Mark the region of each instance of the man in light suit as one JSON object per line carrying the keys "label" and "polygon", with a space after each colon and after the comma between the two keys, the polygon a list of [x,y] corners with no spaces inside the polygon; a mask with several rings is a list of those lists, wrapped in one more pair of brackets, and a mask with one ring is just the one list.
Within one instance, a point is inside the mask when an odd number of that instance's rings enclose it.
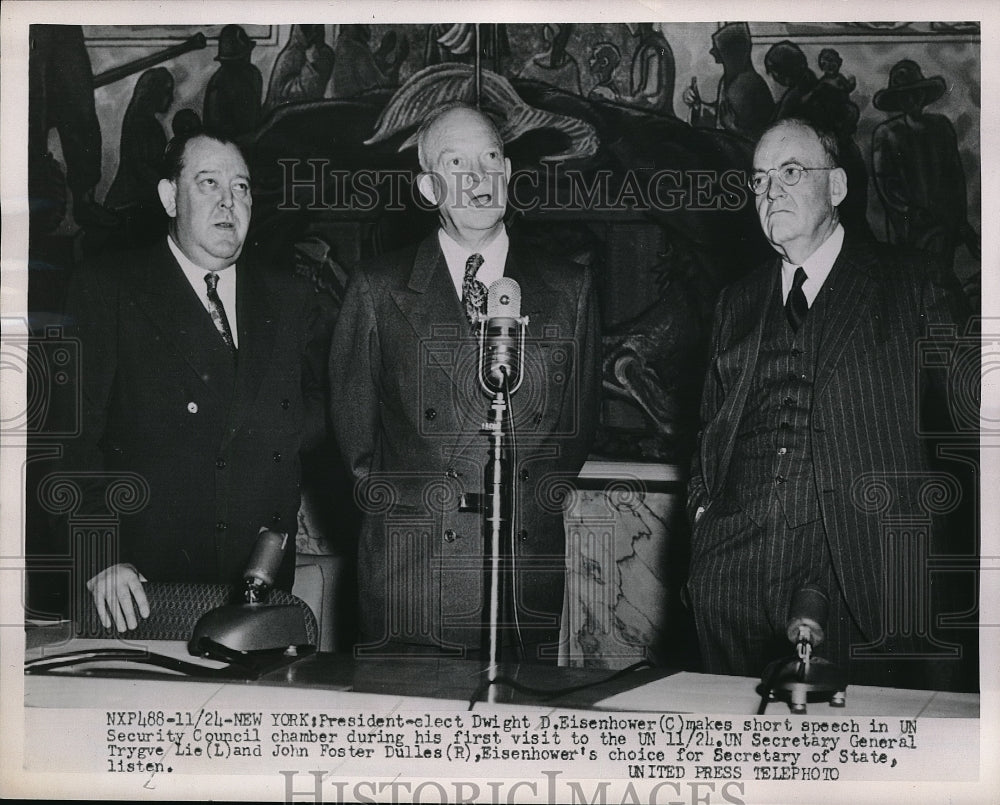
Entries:
{"label": "man in light suit", "polygon": [[[895,574],[883,557],[883,524],[876,501],[879,485],[891,490],[896,513],[921,514],[920,494],[930,468],[916,418],[926,389],[950,394],[942,377],[920,367],[918,344],[938,325],[955,325],[961,334],[966,305],[955,283],[927,260],[872,247],[846,233],[838,220],[838,206],[847,194],[847,175],[839,165],[835,138],[803,121],[790,118],[767,129],[756,148],[750,182],[763,232],[780,257],[724,290],[716,307],[709,369],[704,386],[701,429],[689,490],[689,513],[693,522],[691,570],[687,587],[707,671],[758,676],[768,661],[793,653],[785,633],[791,598],[800,587],[819,587],[831,602],[825,640],[816,652],[841,664],[855,681],[923,685],[930,680],[900,673],[902,666],[851,655],[851,646],[879,642],[886,634],[884,573]],[[909,648],[883,641],[884,655]],[[915,578],[902,581],[896,591],[921,583]]]}
{"label": "man in light suit", "polygon": [[437,653],[473,657],[481,649],[483,600],[483,515],[468,503],[482,493],[489,443],[481,428],[488,417],[490,400],[479,387],[474,307],[483,312],[483,291],[503,275],[519,282],[528,324],[524,384],[510,399],[517,440],[513,526],[515,549],[514,595],[525,661],[555,660],[563,598],[564,538],[559,489],[577,474],[588,453],[596,420],[599,391],[597,318],[590,271],[573,263],[542,258],[525,249],[503,224],[510,164],[495,126],[480,112],[461,104],[438,110],[418,131],[419,191],[439,209],[440,229],[414,247],[376,259],[353,274],[334,334],[330,365],[332,423],[345,460],[356,482],[356,499],[364,512],[358,557],[361,651]]}
{"label": "man in light suit", "polygon": [[262,527],[291,534],[275,585],[291,590],[299,497],[300,451],[321,437],[325,419],[325,364],[333,320],[323,299],[290,272],[259,264],[243,249],[251,216],[250,172],[237,145],[224,137],[206,132],[178,136],[167,147],[158,195],[170,220],[168,238],[148,251],[112,254],[97,265],[83,267],[73,279],[67,305],[67,337],[80,340],[82,409],[80,433],[66,444],[64,469],[82,481],[84,513],[100,513],[114,477],[131,478],[138,510],[121,515],[117,544],[84,575],[104,626],[131,629],[149,613],[144,581],[238,583]]}

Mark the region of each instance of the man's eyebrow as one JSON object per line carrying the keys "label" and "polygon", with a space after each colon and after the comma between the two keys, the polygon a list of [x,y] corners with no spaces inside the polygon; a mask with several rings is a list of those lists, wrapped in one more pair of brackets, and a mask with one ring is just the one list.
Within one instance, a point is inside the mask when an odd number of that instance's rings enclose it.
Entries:
{"label": "man's eyebrow", "polygon": [[801,160],[797,158],[789,158],[773,168],[767,169],[756,167],[752,169],[752,173],[765,173],[770,170],[787,166],[792,164],[799,165],[803,164]]}
{"label": "man's eyebrow", "polygon": [[[207,168],[199,170],[195,174],[195,180],[205,176],[216,176],[222,172],[218,169],[212,168]],[[250,182],[249,174],[239,173],[234,176],[235,179],[242,179]]]}

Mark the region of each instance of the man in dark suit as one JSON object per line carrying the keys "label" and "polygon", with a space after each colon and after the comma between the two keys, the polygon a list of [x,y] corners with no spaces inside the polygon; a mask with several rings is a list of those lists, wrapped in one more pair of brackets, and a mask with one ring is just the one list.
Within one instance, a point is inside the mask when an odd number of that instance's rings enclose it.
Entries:
{"label": "man in dark suit", "polygon": [[[884,508],[877,503],[881,491],[893,496],[894,513],[921,514],[921,492],[930,468],[917,420],[920,396],[931,386],[947,394],[943,379],[920,366],[918,344],[938,325],[961,325],[966,315],[964,300],[954,282],[925,259],[877,249],[844,232],[836,209],[848,192],[846,174],[839,165],[836,139],[800,119],[779,121],[764,133],[755,152],[750,184],[763,230],[779,257],[723,291],[716,307],[709,367],[702,402],[703,427],[693,465],[688,507],[693,523],[691,571],[687,589],[697,625],[704,662],[711,672],[759,675],[767,662],[793,653],[785,632],[792,596],[802,587],[818,587],[831,601],[825,640],[817,652],[843,665],[853,680],[902,685],[899,666],[851,655],[851,645],[878,643],[886,653],[904,652],[910,647],[885,641],[886,575],[897,574],[883,557]],[[920,584],[914,577],[900,582],[895,592]]]}
{"label": "man in dark suit", "polygon": [[[82,415],[79,435],[67,442],[64,468],[83,480],[85,510],[98,511],[105,505],[105,491],[117,476],[133,479],[135,499],[149,501],[121,518],[115,555],[100,557],[87,584],[105,627],[132,628],[149,612],[143,581],[239,582],[261,528],[296,534],[301,449],[321,435],[325,414],[324,368],[332,325],[322,298],[290,273],[259,264],[243,248],[251,216],[250,174],[239,148],[224,137],[197,132],[176,138],[167,146],[158,194],[170,221],[168,238],[148,251],[116,254],[82,270],[73,278],[67,309],[68,337],[80,340]],[[289,540],[275,584],[290,591],[294,572],[294,539]]]}
{"label": "man in dark suit", "polygon": [[440,229],[418,245],[375,260],[353,274],[335,331],[330,364],[333,427],[345,460],[356,482],[356,498],[364,512],[359,547],[360,635],[363,651],[444,653],[472,657],[480,650],[483,597],[483,515],[469,502],[482,493],[489,443],[481,428],[488,417],[490,400],[479,387],[474,307],[483,312],[485,289],[502,276],[518,281],[529,322],[523,386],[509,399],[517,433],[513,527],[516,570],[513,574],[518,623],[527,661],[555,660],[563,598],[565,546],[559,488],[583,466],[593,436],[599,395],[597,319],[590,272],[574,263],[544,259],[524,248],[503,224],[510,164],[495,126],[476,109],[458,105],[439,110],[418,131],[419,191],[439,209]]}

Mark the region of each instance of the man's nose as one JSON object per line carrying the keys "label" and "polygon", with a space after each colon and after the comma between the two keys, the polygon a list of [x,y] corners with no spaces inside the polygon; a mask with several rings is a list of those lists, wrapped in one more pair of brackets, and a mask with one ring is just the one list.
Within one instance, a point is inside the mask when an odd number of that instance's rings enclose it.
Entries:
{"label": "man's nose", "polygon": [[230,208],[233,204],[233,194],[231,188],[223,187],[221,190],[219,205],[224,208]]}
{"label": "man's nose", "polygon": [[785,187],[779,180],[776,172],[771,171],[765,176],[768,183],[767,190],[767,196],[770,200],[785,194]]}

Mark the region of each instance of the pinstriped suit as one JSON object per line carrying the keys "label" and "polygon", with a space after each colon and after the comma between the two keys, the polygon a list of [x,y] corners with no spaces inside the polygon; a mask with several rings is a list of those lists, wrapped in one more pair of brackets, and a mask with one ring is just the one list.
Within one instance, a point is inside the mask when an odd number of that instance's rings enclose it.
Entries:
{"label": "pinstriped suit", "polygon": [[[816,360],[807,430],[812,479],[819,499],[820,521],[791,539],[773,521],[780,519],[774,500],[762,507],[770,524],[758,529],[760,516],[743,511],[727,482],[735,443],[756,372],[767,310],[775,294],[780,294],[780,261],[761,267],[722,292],[715,311],[710,364],[703,391],[702,421],[689,489],[689,515],[706,508],[693,527],[690,594],[706,666],[715,672],[755,673],[718,649],[721,644],[737,645],[747,636],[708,634],[726,626],[707,614],[717,605],[755,607],[767,592],[760,574],[761,562],[813,564],[834,589],[828,590],[849,620],[836,651],[844,661],[850,628],[870,641],[882,635],[883,558],[878,515],[864,505],[862,485],[873,473],[890,475],[903,511],[920,512],[916,497],[929,461],[917,432],[918,397],[929,384],[944,394],[944,377],[920,368],[917,345],[933,324],[964,324],[966,305],[954,279],[942,277],[926,257],[897,255],[848,237],[823,288],[825,322]],[[785,624],[772,614],[772,637],[781,642]],[[792,497],[790,522],[797,520]],[[778,576],[790,568],[773,568]],[[768,540],[784,540],[783,548]]]}

